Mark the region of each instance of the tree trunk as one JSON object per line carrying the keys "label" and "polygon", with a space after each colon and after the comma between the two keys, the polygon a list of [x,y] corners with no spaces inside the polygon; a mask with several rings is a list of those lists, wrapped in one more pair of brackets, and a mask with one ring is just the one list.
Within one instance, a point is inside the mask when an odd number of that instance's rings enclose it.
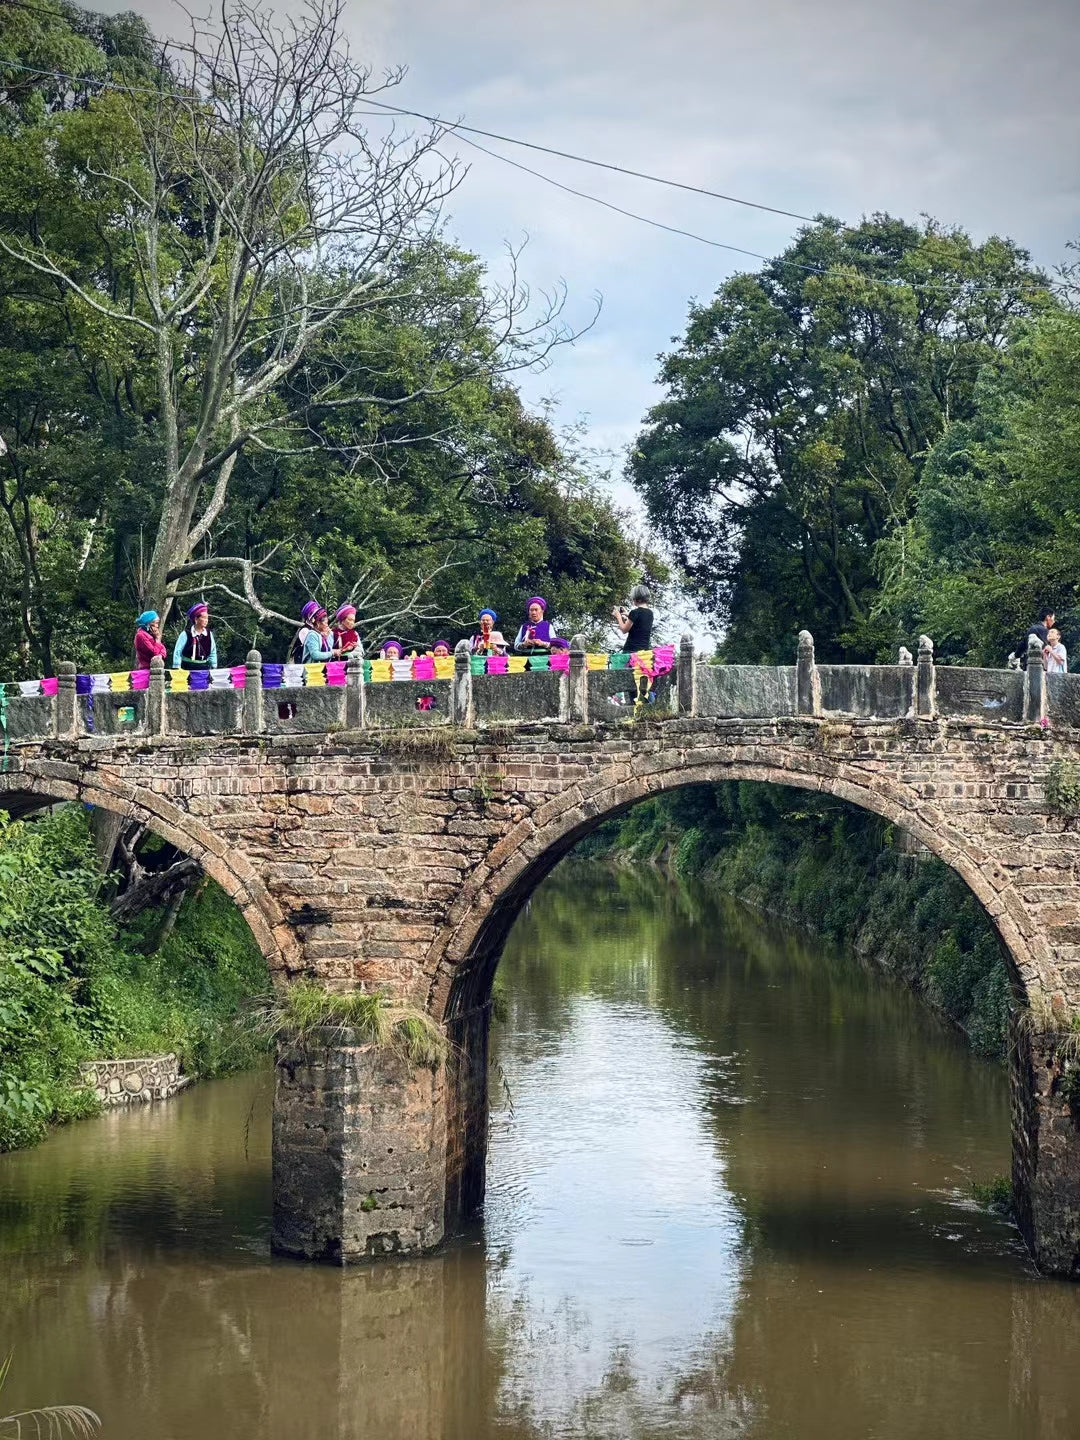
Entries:
{"label": "tree trunk", "polygon": [[103,880],[111,868],[117,844],[126,822],[123,816],[96,806],[92,811],[90,827],[98,867]]}

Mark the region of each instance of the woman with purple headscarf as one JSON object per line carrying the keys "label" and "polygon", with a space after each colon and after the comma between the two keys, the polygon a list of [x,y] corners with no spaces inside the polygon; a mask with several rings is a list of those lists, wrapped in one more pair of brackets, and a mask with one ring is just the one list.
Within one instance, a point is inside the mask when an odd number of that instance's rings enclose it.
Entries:
{"label": "woman with purple headscarf", "polygon": [[543,597],[535,596],[528,601],[526,618],[519,630],[514,643],[514,648],[517,653],[548,653],[554,650],[569,649],[569,641],[556,635],[552,625],[543,618],[548,604]]}
{"label": "woman with purple headscarf", "polygon": [[294,636],[290,645],[287,659],[289,663],[298,664],[305,663],[305,651],[308,638],[312,631],[316,617],[322,608],[315,600],[309,600],[302,608],[301,612],[302,622]]}
{"label": "woman with purple headscarf", "polygon": [[337,652],[330,628],[327,610],[318,606],[310,618],[311,623],[306,635],[303,648],[303,664],[324,663],[337,657]]}
{"label": "woman with purple headscarf", "polygon": [[199,601],[192,605],[187,612],[187,623],[178,636],[174,647],[173,669],[205,671],[217,668],[216,642],[209,626],[209,611],[206,602]]}

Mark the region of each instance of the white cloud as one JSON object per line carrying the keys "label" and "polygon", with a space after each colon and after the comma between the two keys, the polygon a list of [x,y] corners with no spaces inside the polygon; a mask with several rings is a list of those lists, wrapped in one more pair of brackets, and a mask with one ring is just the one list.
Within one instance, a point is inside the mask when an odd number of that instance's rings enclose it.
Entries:
{"label": "white cloud", "polygon": [[[397,94],[399,103],[495,130],[811,214],[825,212],[851,218],[881,208],[910,218],[927,211],[981,235],[1006,232],[1053,265],[1080,230],[1080,110],[1075,99],[1080,62],[1080,7],[1066,0],[908,0],[895,7],[850,0],[564,0],[356,0],[345,17],[356,46],[377,64],[408,63],[411,73]],[[502,243],[527,233],[526,276],[538,288],[566,278],[573,318],[583,319],[596,289],[606,297],[599,325],[575,351],[560,351],[551,370],[524,383],[530,398],[558,392],[566,419],[587,412],[600,436],[632,436],[655,392],[656,356],[683,327],[689,297],[707,298],[733,268],[755,262],[651,230],[572,197],[461,145],[473,171],[453,202],[452,233],[497,264]],[[775,254],[798,223],[504,147],[512,158],[621,205],[748,249]],[[142,7],[159,31],[179,25],[180,11],[167,0]]]}

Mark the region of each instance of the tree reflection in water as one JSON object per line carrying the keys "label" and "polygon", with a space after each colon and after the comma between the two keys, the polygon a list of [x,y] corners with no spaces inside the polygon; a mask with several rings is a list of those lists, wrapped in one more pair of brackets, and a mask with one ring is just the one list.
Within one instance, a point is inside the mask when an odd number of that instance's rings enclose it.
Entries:
{"label": "tree reflection in water", "polygon": [[968,1181],[1006,1168],[1008,1137],[1004,1076],[972,1057],[904,991],[854,961],[764,922],[737,906],[671,886],[649,872],[617,873],[571,864],[551,876],[515,929],[499,974],[505,1013],[492,1047],[513,1091],[513,1116],[495,1086],[486,1224],[437,1256],[338,1273],[269,1259],[269,1075],[245,1076],[197,1087],[169,1104],[72,1126],[36,1150],[0,1158],[0,1262],[5,1282],[0,1347],[18,1350],[7,1399],[13,1409],[74,1394],[101,1414],[114,1440],[213,1440],[239,1433],[332,1440],[594,1440],[762,1436],[828,1440],[937,1434],[1072,1440],[1080,1407],[1080,1291],[1033,1277],[1009,1229],[964,1202]]}

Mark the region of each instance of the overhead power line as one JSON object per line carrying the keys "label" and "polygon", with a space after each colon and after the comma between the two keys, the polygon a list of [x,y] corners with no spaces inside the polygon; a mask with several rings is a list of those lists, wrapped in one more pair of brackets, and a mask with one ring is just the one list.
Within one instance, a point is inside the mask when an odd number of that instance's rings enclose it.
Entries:
{"label": "overhead power line", "polygon": [[[594,194],[575,188],[509,157],[500,154],[462,135],[463,142],[481,152],[576,197],[589,201],[623,216],[676,235],[694,240],[705,245],[730,251],[767,262],[771,258],[761,253],[715,240],[692,231],[677,227],[627,209]],[[813,270],[817,273],[828,273],[819,267],[800,265],[800,269]]]}
{"label": "overhead power line", "polygon": [[687,192],[785,217],[814,223],[816,217],[698,186],[685,182],[548,146],[519,138],[469,125],[463,122],[445,120],[437,116],[372,99],[368,102],[380,109],[422,120],[455,133],[477,135],[552,156]]}
{"label": "overhead power line", "polygon": [[[651,227],[709,246],[757,259],[769,265],[825,276],[837,273],[837,265],[822,266],[775,257],[714,239],[627,209],[593,193],[578,189],[461,135],[460,139],[469,146],[501,162],[526,173],[564,192]],[[1026,290],[1033,293],[1044,293],[1054,287],[1054,282],[1023,281],[1014,286],[959,281],[954,285],[930,281],[920,281],[856,270],[860,277],[899,288],[903,287],[921,291],[940,292],[954,296],[965,285],[981,294],[1003,294]],[[858,259],[872,260],[872,257],[854,254],[839,263],[855,270]]]}
{"label": "overhead power line", "polygon": [[[464,130],[628,175],[634,175],[695,193],[756,208],[787,217],[812,221],[812,217],[744,200],[564,152],[474,127],[447,123],[425,113],[394,106],[365,95],[363,103],[385,111],[422,119],[451,132],[472,148],[560,190],[642,224],[699,243],[774,265],[811,274],[826,275],[836,272],[836,265],[821,266],[770,256],[655,219],[568,184],[476,142]],[[955,295],[958,285],[980,293],[995,294],[1014,293],[1019,290],[1042,293],[1057,287],[1054,282],[1025,281],[1009,287],[972,280],[952,285],[859,271],[866,278],[897,287]],[[166,91],[109,80],[28,66],[0,57],[0,68],[14,69],[31,75],[130,94],[143,94],[160,100]],[[0,6],[39,11],[41,7],[34,6],[23,0],[0,0]],[[860,260],[873,259],[856,253],[841,262],[853,266]]]}

